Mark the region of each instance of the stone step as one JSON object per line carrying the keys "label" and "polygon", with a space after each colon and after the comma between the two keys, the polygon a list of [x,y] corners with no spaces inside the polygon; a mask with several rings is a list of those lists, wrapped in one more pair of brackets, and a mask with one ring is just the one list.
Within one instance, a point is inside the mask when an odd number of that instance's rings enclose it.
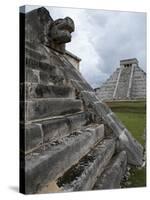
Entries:
{"label": "stone step", "polygon": [[135,91],[130,94],[134,95],[138,95],[139,97],[139,95],[144,96],[142,95],[146,96],[146,91],[144,89],[143,91],[137,92]]}
{"label": "stone step", "polygon": [[131,69],[133,68],[129,67],[131,68],[123,68],[120,75],[119,81],[117,87],[115,98],[118,99],[116,98],[120,98],[122,99],[127,97],[127,94],[129,86],[130,79],[131,73]]}
{"label": "stone step", "polygon": [[128,159],[128,163],[134,165],[138,165],[138,166],[142,165],[143,161],[143,147],[132,135],[125,127],[122,123],[117,117],[106,104],[100,101],[96,101],[97,97],[96,96],[93,92],[83,91],[82,90],[81,94],[84,101],[86,105],[92,107],[96,114],[101,117],[108,126],[108,127],[112,129],[114,135],[118,138],[119,142],[118,146],[119,150],[125,150],[127,153]]}
{"label": "stone step", "polygon": [[28,67],[26,67],[25,81],[31,83],[37,83],[47,85],[45,84],[50,85],[64,85],[65,83],[64,76],[60,71],[55,68],[56,67],[51,66],[51,70],[47,71],[49,72],[43,70],[37,69],[31,69]]}
{"label": "stone step", "polygon": [[107,189],[111,189],[120,188],[120,184],[122,179],[125,174],[127,165],[127,156],[125,151],[123,151],[114,156],[106,167],[104,171],[101,175],[102,176],[97,177],[97,180],[93,188],[94,190]]}
{"label": "stone step", "polygon": [[26,45],[25,52],[26,53],[25,56],[32,59],[32,60],[36,60],[40,62],[46,62],[51,65],[53,65],[58,67],[62,66],[62,63],[58,57],[52,49],[50,49],[47,47],[45,45],[44,49],[42,44],[38,46],[33,47],[35,46],[34,45],[30,43],[29,45]]}
{"label": "stone step", "polygon": [[29,121],[37,119],[41,119],[52,116],[62,115],[69,114],[81,111],[82,109],[82,101],[80,100],[65,98],[41,98],[43,99],[39,99],[29,100],[25,102],[26,112],[26,121]]}
{"label": "stone step", "polygon": [[113,139],[105,139],[99,143],[86,155],[75,165],[70,168],[63,176],[58,178],[57,183],[58,186],[64,191],[78,191],[91,190],[93,187],[96,181],[97,177],[98,176],[102,173],[106,165],[107,165],[115,151],[115,140]]}
{"label": "stone step", "polygon": [[40,61],[42,60],[32,58],[28,55],[26,55],[25,60],[26,69],[27,68],[37,70],[43,71],[47,73],[55,74],[59,75],[63,73],[63,68],[62,66],[58,66],[56,63],[56,66],[54,62],[54,64],[52,64],[46,61]]}
{"label": "stone step", "polygon": [[81,158],[89,152],[90,148],[91,148],[99,141],[103,139],[104,135],[104,126],[102,125],[98,125],[94,124],[94,125],[80,131],[73,132],[73,133],[68,136],[63,138],[63,139],[55,141],[55,142],[47,144],[44,149],[39,149],[33,153],[26,156],[25,175],[25,183],[26,193],[30,194],[31,193],[35,193],[43,187],[47,182],[55,180],[59,177],[73,165],[77,163]]}
{"label": "stone step", "polygon": [[89,124],[91,120],[90,119],[90,113],[86,112],[81,112],[79,113],[72,114],[70,115],[60,116],[41,121],[38,121],[30,124],[26,124],[25,127],[25,150],[26,152],[31,151],[37,148],[38,148],[45,143],[48,142],[59,139],[67,135],[76,130],[82,129],[81,128],[81,127]]}
{"label": "stone step", "polygon": [[[31,55],[29,56],[35,59],[40,59],[38,60],[46,59],[46,56],[39,51],[37,49],[36,51],[34,47],[34,49],[30,47],[29,46],[28,44],[28,48],[26,44],[25,53],[27,55]],[[27,45],[27,42],[26,43]]]}
{"label": "stone step", "polygon": [[26,83],[25,86],[26,99],[41,98],[75,98],[75,90],[73,88],[65,86],[50,85],[36,84],[30,83]]}

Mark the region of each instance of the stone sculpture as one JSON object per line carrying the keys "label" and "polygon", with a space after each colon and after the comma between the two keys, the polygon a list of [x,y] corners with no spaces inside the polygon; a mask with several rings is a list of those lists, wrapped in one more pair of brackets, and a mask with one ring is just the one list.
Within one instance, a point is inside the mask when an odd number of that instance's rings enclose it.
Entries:
{"label": "stone sculpture", "polygon": [[65,43],[67,43],[71,41],[71,34],[74,30],[74,23],[72,19],[68,17],[67,17],[63,19],[58,19],[56,20],[51,23],[48,29],[48,37],[49,47],[50,47],[63,53],[65,52]]}
{"label": "stone sculpture", "polygon": [[71,41],[71,34],[75,29],[74,23],[72,19],[69,17],[62,19],[53,20],[49,14],[49,12],[43,7],[38,9],[37,9],[30,12],[26,16],[26,24],[25,29],[26,27],[26,32],[25,37],[29,39],[31,41],[32,39],[32,42],[39,42],[58,51],[62,53],[65,53],[65,43],[67,43]]}

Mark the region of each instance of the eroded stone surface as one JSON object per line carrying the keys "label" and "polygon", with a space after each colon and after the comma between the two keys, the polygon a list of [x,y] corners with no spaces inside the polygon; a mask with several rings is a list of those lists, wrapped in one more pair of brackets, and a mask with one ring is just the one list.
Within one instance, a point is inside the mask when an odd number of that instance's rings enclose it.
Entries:
{"label": "eroded stone surface", "polygon": [[114,153],[115,147],[115,141],[112,139],[106,139],[101,142],[94,148],[74,166],[64,174],[64,176],[59,178],[57,184],[61,187],[66,191],[76,191],[91,190],[97,178],[103,171],[106,166]]}
{"label": "eroded stone surface", "polygon": [[90,122],[89,117],[90,119],[90,117],[89,113],[81,112],[80,113],[70,114],[72,115],[67,115],[60,117],[58,117],[40,121],[40,120],[31,124],[26,124],[25,131],[25,151],[27,152],[30,150],[37,148],[45,143],[60,139],[68,135],[72,132],[77,130],[84,129]]}
{"label": "eroded stone surface", "polygon": [[55,180],[57,178],[64,172],[79,160],[88,152],[91,147],[93,147],[96,142],[101,140],[104,136],[104,131],[103,126],[102,124],[98,130],[98,127],[94,127],[89,130],[86,130],[74,132],[67,137],[59,141],[59,140],[48,145],[45,151],[38,153],[38,149],[37,151],[37,155],[30,158],[28,154],[29,159],[26,162],[26,166],[25,173],[26,179],[25,185],[26,183],[26,193],[33,193],[37,192],[40,187],[40,185],[46,184],[47,182],[51,180]]}
{"label": "eroded stone surface", "polygon": [[34,43],[42,43],[62,53],[65,53],[65,43],[67,43],[71,41],[71,34],[74,30],[75,29],[73,20],[69,17],[62,19],[53,20],[50,15],[48,11],[43,7],[36,9],[26,14],[25,22],[26,26],[25,25],[26,35],[25,34],[26,38],[27,41],[31,41]]}
{"label": "eroded stone surface", "polygon": [[125,174],[127,165],[127,156],[125,151],[122,151],[111,159],[110,163],[106,167],[103,173],[98,177],[93,189],[95,190],[102,189],[109,189],[120,188],[120,183],[122,179]]}
{"label": "eroded stone surface", "polygon": [[26,88],[26,97],[27,99],[42,98],[75,98],[75,92],[73,88],[65,86],[50,85],[36,84],[35,84],[31,82],[32,83],[26,83],[25,90]]}
{"label": "eroded stone surface", "polygon": [[44,118],[52,116],[62,115],[72,113],[78,112],[82,110],[82,104],[81,100],[68,99],[62,98],[54,98],[50,99],[45,98],[47,99],[40,99],[30,100],[26,101],[26,120],[30,121],[31,120],[41,119]]}
{"label": "eroded stone surface", "polygon": [[143,148],[141,144],[135,139],[133,137],[131,134],[124,126],[121,122],[109,108],[105,103],[97,103],[96,98],[93,93],[87,91],[83,91],[82,94],[83,99],[87,102],[87,104],[91,105],[97,114],[97,115],[101,116],[108,125],[112,130],[114,134],[118,138],[119,142],[119,150],[124,150],[127,152],[128,158],[128,163],[135,165],[142,165],[143,161]]}

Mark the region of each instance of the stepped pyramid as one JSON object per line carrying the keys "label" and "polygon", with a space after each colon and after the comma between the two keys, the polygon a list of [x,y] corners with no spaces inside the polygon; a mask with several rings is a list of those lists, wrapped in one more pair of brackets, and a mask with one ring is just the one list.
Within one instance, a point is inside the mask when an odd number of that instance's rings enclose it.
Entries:
{"label": "stepped pyramid", "polygon": [[25,14],[20,12],[20,37],[21,41],[20,64],[20,151],[20,192],[27,194],[44,193],[68,191],[77,191],[114,188],[119,188],[121,180],[125,173],[127,167],[127,163],[140,166],[143,162],[143,147],[133,138],[131,134],[121,122],[117,118],[108,106],[99,99],[92,88],[73,65],[66,56],[65,43],[70,42],[71,38],[71,32],[74,31],[74,21],[68,17],[64,19],[53,20],[46,9],[43,7]]}
{"label": "stepped pyramid", "polygon": [[108,78],[106,82],[104,82],[100,88],[96,88],[95,90],[100,99],[107,100],[118,100],[137,99],[142,99],[146,98],[146,73],[140,68],[138,64],[138,60],[136,58],[132,58],[132,59],[121,60],[120,63],[120,68],[117,68],[115,72]]}

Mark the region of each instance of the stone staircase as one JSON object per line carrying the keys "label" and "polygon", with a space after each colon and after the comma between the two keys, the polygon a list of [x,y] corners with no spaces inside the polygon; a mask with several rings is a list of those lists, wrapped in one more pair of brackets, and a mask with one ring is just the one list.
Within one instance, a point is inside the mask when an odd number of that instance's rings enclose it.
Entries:
{"label": "stone staircase", "polygon": [[[27,31],[30,30],[25,39],[25,48],[23,52],[21,63],[22,70],[20,86],[20,130],[20,176],[21,186],[20,191],[26,194],[43,193],[69,191],[90,190],[106,188],[119,188],[121,180],[125,172],[127,163],[134,165],[142,165],[143,149],[141,145],[133,138],[131,134],[112,112],[111,109],[96,96],[94,91],[82,76],[78,70],[72,65],[62,52],[57,51],[59,46],[57,46],[57,50],[47,46],[40,41],[43,29],[45,25],[43,19],[50,19],[48,11],[43,7],[31,12],[27,21]],[[72,23],[70,18],[64,19],[64,24],[68,23]],[[71,30],[71,26],[61,26]],[[61,51],[64,51],[64,46],[61,46]],[[111,176],[112,180],[107,177]],[[32,37],[30,41],[30,33]]]}
{"label": "stone staircase", "polygon": [[117,99],[126,99],[127,97],[128,90],[129,86],[131,71],[131,67],[123,67],[121,70],[121,72],[119,80],[117,87],[116,93],[114,98]]}
{"label": "stone staircase", "polygon": [[[73,79],[70,79],[72,84],[67,83],[63,76],[62,81],[60,81],[59,70],[56,73],[55,80],[53,77],[55,73],[49,73],[42,80],[41,75],[43,72],[39,66],[35,64],[37,62],[36,57],[37,52],[32,49],[32,56],[30,53],[26,53],[26,82],[21,84],[21,88],[23,88],[25,92],[25,108],[26,112],[25,121],[25,161],[26,165],[25,170],[25,183],[26,193],[39,193],[65,191],[90,190],[93,189],[97,179],[103,172],[105,168],[110,162],[116,151],[116,138],[112,135],[105,134],[105,127],[103,123],[99,123],[94,118],[94,113],[85,109],[85,103],[78,97],[77,89],[73,86]],[[79,87],[85,87],[92,92],[92,88],[85,82],[81,80],[80,74],[74,72],[74,68],[69,70],[71,78],[76,77],[76,83],[82,83]],[[46,66],[48,72],[54,70],[54,66],[48,65],[44,61],[40,60],[40,66]],[[26,52],[30,52],[27,45],[26,46]],[[126,157],[123,161],[126,162]]]}
{"label": "stone staircase", "polygon": [[104,101],[123,100],[136,100],[142,99],[142,100],[146,98],[146,74],[138,65],[138,60],[135,58],[131,59],[128,59],[120,61],[121,62],[125,63],[124,64],[120,64],[120,68],[117,68],[115,72],[103,83],[101,87],[95,89],[96,94],[100,99]]}
{"label": "stone staircase", "polygon": [[131,96],[132,99],[139,99],[146,98],[146,74],[142,69],[137,66],[136,66],[134,70],[133,82]]}

